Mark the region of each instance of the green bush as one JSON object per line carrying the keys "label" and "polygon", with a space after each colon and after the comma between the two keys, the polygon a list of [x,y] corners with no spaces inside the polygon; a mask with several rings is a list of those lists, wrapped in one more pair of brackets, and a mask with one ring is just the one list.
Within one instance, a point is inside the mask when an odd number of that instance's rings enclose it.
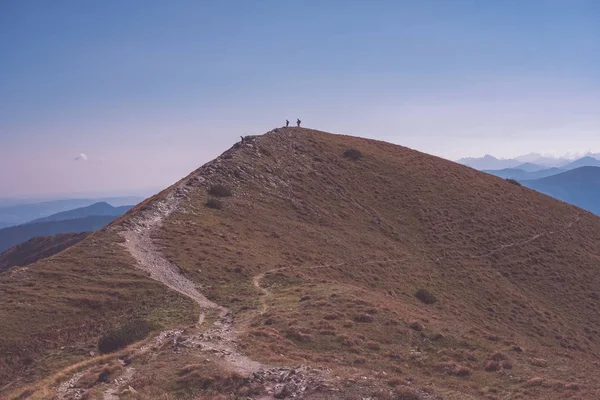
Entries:
{"label": "green bush", "polygon": [[220,197],[231,197],[232,195],[232,191],[228,188],[226,186],[219,184],[217,184],[210,187],[208,193],[213,196]]}
{"label": "green bush", "polygon": [[349,158],[355,161],[356,161],[362,158],[362,154],[359,150],[353,148],[346,150],[343,154],[345,158]]}
{"label": "green bush", "polygon": [[152,330],[152,326],[145,320],[133,320],[126,323],[117,329],[108,332],[101,336],[98,343],[98,348],[101,353],[106,354],[123,348],[137,341],[144,339]]}
{"label": "green bush", "polygon": [[425,289],[418,289],[415,295],[417,299],[426,304],[433,304],[437,302],[437,298],[427,290]]}

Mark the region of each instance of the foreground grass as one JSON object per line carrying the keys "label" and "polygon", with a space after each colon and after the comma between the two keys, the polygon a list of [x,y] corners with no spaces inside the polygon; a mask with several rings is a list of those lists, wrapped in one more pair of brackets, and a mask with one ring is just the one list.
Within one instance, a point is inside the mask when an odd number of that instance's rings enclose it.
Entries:
{"label": "foreground grass", "polygon": [[0,383],[2,388],[17,378],[18,385],[42,379],[55,371],[88,358],[97,351],[98,338],[104,333],[113,330],[127,320],[136,318],[146,320],[157,328],[192,323],[195,317],[194,305],[191,301],[165,288],[135,269],[135,262],[119,244],[120,238],[106,232],[99,232],[81,243],[52,258],[36,263],[24,268],[16,268],[0,275],[0,330],[3,334],[0,338]]}

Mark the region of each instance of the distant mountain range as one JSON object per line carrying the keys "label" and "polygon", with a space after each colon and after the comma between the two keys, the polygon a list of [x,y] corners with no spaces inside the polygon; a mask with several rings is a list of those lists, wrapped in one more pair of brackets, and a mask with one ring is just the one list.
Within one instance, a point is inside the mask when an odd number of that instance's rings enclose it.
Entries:
{"label": "distant mountain range", "polygon": [[484,157],[478,158],[463,158],[457,161],[458,163],[480,170],[498,170],[510,168],[514,168],[524,163],[514,159],[499,159],[494,157],[490,155],[485,155]]}
{"label": "distant mountain range", "polygon": [[525,186],[563,201],[577,206],[600,215],[600,167],[591,166],[587,166],[570,170],[565,172],[540,179],[519,181]]}
{"label": "distant mountain range", "polygon": [[[472,157],[462,158],[456,162],[480,170],[499,170],[513,168],[521,169],[532,172],[531,168],[544,169],[555,167],[557,168],[572,169],[582,166],[597,166],[586,164],[591,159],[596,160],[600,157],[600,153],[588,153],[585,157],[573,160],[565,157],[559,157],[557,158],[544,156],[538,153],[533,153],[526,155],[517,157],[510,159],[500,159],[488,154],[482,157]],[[563,168],[568,164],[581,161],[581,165],[574,166],[570,168]]]}
{"label": "distant mountain range", "polygon": [[68,199],[56,200],[33,203],[23,200],[24,203],[14,204],[15,199],[0,199],[0,228],[19,225],[30,222],[34,220],[47,217],[54,214],[71,210],[82,207],[86,207],[99,202],[103,202],[108,203],[116,207],[126,205],[134,205],[142,201],[142,197],[129,196],[127,197],[118,197],[98,199],[92,199],[88,198],[82,199]]}
{"label": "distant mountain range", "polygon": [[[555,159],[545,158],[538,154],[533,153],[529,155],[508,160],[502,160],[488,155],[481,158],[466,158],[458,161],[474,168],[485,166],[502,166],[511,165],[513,166],[496,169],[482,169],[482,171],[505,179],[513,179],[525,186],[566,202],[600,215],[600,160],[596,158],[599,154],[590,155],[571,161],[564,159]],[[551,164],[561,166],[549,166]]]}
{"label": "distant mountain range", "polygon": [[523,180],[530,180],[539,179],[559,174],[564,172],[582,167],[600,167],[600,160],[588,156],[568,163],[559,168],[555,167],[546,168],[546,167],[540,165],[529,163],[522,164],[513,168],[507,168],[496,170],[481,170],[484,172],[504,178],[508,179]]}
{"label": "distant mountain range", "polygon": [[509,168],[498,170],[484,170],[482,171],[502,178],[509,179],[514,179],[519,181],[524,180],[530,180],[543,178],[565,172],[565,170],[558,168],[554,167],[552,168],[544,169],[536,171],[526,171],[519,168]]}
{"label": "distant mountain range", "polygon": [[25,266],[58,253],[63,250],[74,245],[89,236],[92,232],[83,232],[81,233],[65,233],[52,236],[43,236],[35,237],[25,242],[11,248],[0,254],[0,272],[4,271],[14,266]]}
{"label": "distant mountain range", "polygon": [[134,206],[128,206],[114,207],[104,202],[100,202],[89,206],[55,214],[32,222],[16,226],[0,229],[0,253],[11,247],[27,241],[37,236],[50,236],[62,233],[93,232],[102,228],[132,208]]}
{"label": "distant mountain range", "polygon": [[88,206],[75,209],[54,214],[44,218],[37,219],[27,224],[66,220],[82,218],[92,216],[121,216],[134,206],[129,205],[127,206],[114,207],[105,202],[99,202]]}

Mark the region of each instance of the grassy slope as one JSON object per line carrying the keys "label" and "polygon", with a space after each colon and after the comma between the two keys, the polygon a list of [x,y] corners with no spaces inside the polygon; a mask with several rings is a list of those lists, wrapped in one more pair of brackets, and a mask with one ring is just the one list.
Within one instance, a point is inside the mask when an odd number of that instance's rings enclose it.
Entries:
{"label": "grassy slope", "polygon": [[81,241],[91,234],[89,232],[84,232],[80,233],[69,233],[59,234],[52,236],[43,236],[35,237],[26,242],[13,247],[0,254],[0,271],[8,269],[14,266],[24,266],[45,258],[52,256]]}
{"label": "grassy slope", "polygon": [[[599,378],[596,373],[600,341],[597,273],[600,220],[593,215],[527,189],[453,163],[391,144],[294,128],[264,135],[253,144],[227,151],[208,182],[193,182],[193,191],[184,202],[186,212],[173,213],[155,237],[162,250],[212,299],[233,309],[242,337],[241,349],[253,357],[273,364],[306,363],[331,367],[332,375],[395,385],[412,380],[414,386],[443,394],[448,398],[577,398],[598,398]],[[10,354],[3,362],[22,363],[30,353],[35,362],[24,371],[40,375],[83,356],[91,348],[102,330],[136,314],[173,323],[193,321],[190,302],[166,290],[132,268],[133,261],[117,243],[119,239],[104,230],[53,258],[0,276],[0,317],[0,354]],[[163,396],[171,390],[199,390],[168,376],[185,361],[168,352],[137,368],[138,375],[132,384],[145,398]],[[205,208],[207,185],[222,182],[233,190],[233,197],[223,199],[224,210]],[[413,296],[418,288],[426,288],[439,298],[436,304],[424,305]],[[342,153],[353,146],[365,155],[358,163],[342,157]],[[0,370],[4,379],[18,375],[23,370],[6,364]],[[149,205],[150,199],[113,224],[126,223],[131,215]],[[507,367],[488,373],[496,358]]]}
{"label": "grassy slope", "polygon": [[2,252],[12,247],[25,242],[37,236],[50,236],[62,233],[83,232],[87,232],[100,230],[115,219],[115,216],[90,216],[84,218],[68,220],[54,221],[34,223],[0,229],[0,251]]}
{"label": "grassy slope", "polygon": [[0,387],[17,378],[18,382],[10,387],[36,380],[64,366],[86,358],[91,350],[97,352],[96,345],[101,333],[137,316],[165,325],[194,322],[195,318],[192,302],[173,292],[169,291],[134,268],[134,261],[119,244],[120,238],[112,234],[101,231],[91,236],[82,242],[48,259],[40,261],[27,267],[15,268],[0,275],[0,355]]}
{"label": "grassy slope", "polygon": [[[187,276],[203,285],[210,298],[237,311],[241,321],[252,318],[245,349],[258,358],[272,362],[306,361],[361,373],[380,371],[403,378],[419,376],[419,382],[475,395],[517,393],[526,397],[584,395],[598,386],[598,376],[589,376],[599,354],[598,259],[600,220],[589,213],[475,170],[398,146],[380,142],[307,130],[289,129],[260,137],[253,148],[245,147],[228,155],[210,183],[224,183],[234,191],[222,210],[206,209],[206,183],[200,184],[186,204],[191,213],[174,214],[157,236],[166,254],[186,271]],[[485,372],[487,362],[499,350],[509,359],[513,369]],[[282,270],[265,276],[263,285],[270,293],[262,297],[251,281],[256,274],[277,268]],[[454,362],[474,370],[469,378],[450,377],[445,373]],[[422,286],[438,297],[436,305],[423,305],[413,295]],[[341,156],[350,146],[359,149],[365,157],[356,163]],[[539,375],[547,386],[529,388],[525,382]],[[256,315],[264,299],[268,307],[264,315]],[[371,316],[373,322],[357,322],[362,314]],[[587,387],[576,392],[568,380]],[[513,345],[527,349],[524,353],[512,351]]]}

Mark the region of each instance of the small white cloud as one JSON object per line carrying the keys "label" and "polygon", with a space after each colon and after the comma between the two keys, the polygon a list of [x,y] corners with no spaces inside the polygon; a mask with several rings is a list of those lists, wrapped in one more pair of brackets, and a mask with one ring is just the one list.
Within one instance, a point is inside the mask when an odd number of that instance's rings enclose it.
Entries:
{"label": "small white cloud", "polygon": [[83,153],[81,153],[81,154],[74,158],[74,160],[79,161],[87,161],[88,159],[87,155]]}

